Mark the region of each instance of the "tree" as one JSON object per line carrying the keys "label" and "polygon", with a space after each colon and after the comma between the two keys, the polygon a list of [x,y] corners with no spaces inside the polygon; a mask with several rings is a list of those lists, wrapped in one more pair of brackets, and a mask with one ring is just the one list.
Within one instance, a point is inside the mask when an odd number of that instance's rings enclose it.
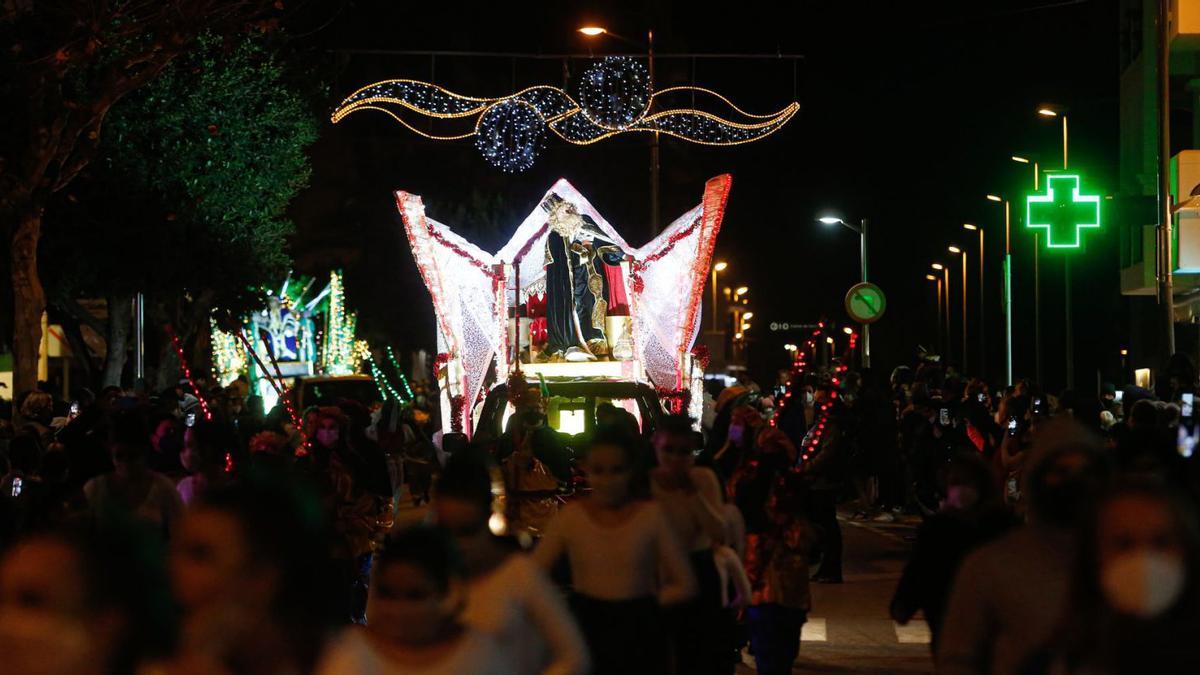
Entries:
{"label": "tree", "polygon": [[[185,341],[206,329],[214,307],[236,317],[262,306],[262,287],[278,284],[292,265],[285,244],[294,227],[285,212],[294,195],[306,184],[311,169],[304,149],[316,139],[317,121],[302,99],[286,81],[282,67],[262,38],[225,39],[204,33],[193,52],[178,58],[152,83],[128,97],[111,111],[94,168],[61,205],[64,226],[47,249],[55,297],[67,304],[77,294],[104,294],[112,307],[127,307],[135,291],[145,292],[150,325],[172,324]],[[118,338],[110,347],[105,377],[119,376],[125,352],[118,327],[109,325],[108,335]],[[174,358],[164,339],[161,343],[158,385],[166,385],[176,372],[162,364]],[[110,312],[123,326],[129,318]]]}
{"label": "tree", "polygon": [[186,52],[197,35],[207,30],[226,33],[267,26],[251,22],[272,4],[263,0],[0,0],[0,89],[5,105],[0,107],[0,177],[0,221],[9,244],[14,314],[13,339],[15,392],[30,389],[34,384],[41,332],[40,321],[46,302],[38,267],[37,249],[42,232],[43,214],[51,196],[68,186],[96,155],[105,119],[114,104],[156,78],[173,59]]}

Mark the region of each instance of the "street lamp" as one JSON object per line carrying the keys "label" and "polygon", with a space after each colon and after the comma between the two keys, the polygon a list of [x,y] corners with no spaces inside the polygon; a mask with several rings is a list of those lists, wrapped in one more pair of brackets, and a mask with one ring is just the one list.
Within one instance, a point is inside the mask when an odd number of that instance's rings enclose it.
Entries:
{"label": "street lamp", "polygon": [[942,273],[942,279],[939,283],[943,291],[945,300],[944,305],[945,331],[945,352],[948,362],[951,351],[950,343],[952,339],[951,324],[950,297],[950,292],[949,271],[948,267],[939,262],[931,263],[931,268]]}
{"label": "street lamp", "polygon": [[724,271],[729,266],[725,261],[720,261],[714,264],[712,271],[712,294],[713,298],[712,319],[712,332],[717,333],[719,328],[718,321],[718,284],[717,277],[718,273]]}
{"label": "street lamp", "polygon": [[[644,46],[647,50],[649,87],[652,92],[655,77],[653,44],[654,40],[653,30],[647,30],[647,37],[645,45],[641,45],[635,41],[613,32],[601,26],[592,24],[580,27],[576,30],[587,38],[597,38],[601,36],[609,36],[640,48]],[[656,129],[650,136],[651,146],[651,221],[652,235],[657,235],[659,231],[659,212],[660,172],[659,133]]]}
{"label": "street lamp", "polygon": [[[1065,303],[1064,310],[1066,342],[1066,357],[1065,361],[1066,375],[1066,384],[1068,388],[1074,387],[1073,330],[1072,306],[1071,297],[1071,256],[1067,255],[1063,257],[1064,281],[1064,297]],[[1068,167],[1068,118],[1065,107],[1052,105],[1043,105],[1037,109],[1037,113],[1044,118],[1050,118],[1061,117],[1062,145],[1062,167],[1065,172]],[[1165,260],[1169,261],[1170,249],[1169,244],[1166,249],[1166,256]],[[1168,322],[1173,321],[1170,310],[1168,310]],[[1170,275],[1170,270],[1168,265],[1164,273]],[[1171,333],[1173,343],[1173,329]]]}
{"label": "street lamp", "polygon": [[980,350],[980,377],[986,376],[985,372],[987,363],[986,348],[985,303],[985,275],[984,268],[985,258],[984,254],[985,246],[985,236],[983,227],[970,223],[963,223],[963,229],[969,231],[978,232],[979,283],[979,323],[978,327],[980,338],[979,342]]}
{"label": "street lamp", "polygon": [[1009,201],[1000,196],[993,194],[986,194],[986,200],[1003,204],[1004,210],[1005,244],[1005,252],[1003,274],[1003,306],[1005,318],[1005,360],[1006,384],[1011,385],[1013,381],[1012,366],[1012,323],[1011,300],[1011,277],[1012,273],[1011,254],[1010,207]]}
{"label": "street lamp", "polygon": [[740,286],[734,291],[734,295],[735,299],[742,295],[748,294],[749,288],[746,286]]}
{"label": "street lamp", "polygon": [[961,311],[962,321],[962,369],[965,374],[968,367],[968,350],[967,346],[968,340],[967,311],[967,255],[965,250],[955,245],[949,245],[947,248],[951,254],[961,255],[962,281],[962,307]]}
{"label": "street lamp", "polygon": [[[868,281],[868,222],[865,218],[861,219],[859,225],[854,225],[834,215],[826,215],[818,217],[818,221],[826,225],[833,225],[838,224],[860,235],[860,253],[861,281],[864,283]],[[863,367],[870,367],[870,324],[863,324],[863,339],[862,362]]]}
{"label": "street lamp", "polygon": [[941,277],[933,274],[926,274],[926,279],[936,283],[936,305],[937,309],[935,317],[935,332],[939,350],[944,349],[942,335],[941,319],[942,313],[942,281]]}
{"label": "street lamp", "polygon": [[[1035,377],[1039,384],[1042,380],[1041,351],[1040,306],[1040,231],[1035,230],[1034,234],[1033,261],[1034,286],[1035,352]],[[1039,165],[1037,161],[1014,155],[1011,159],[1016,162],[1024,164],[1032,163],[1033,173],[1033,186],[1035,193],[1039,188]]]}

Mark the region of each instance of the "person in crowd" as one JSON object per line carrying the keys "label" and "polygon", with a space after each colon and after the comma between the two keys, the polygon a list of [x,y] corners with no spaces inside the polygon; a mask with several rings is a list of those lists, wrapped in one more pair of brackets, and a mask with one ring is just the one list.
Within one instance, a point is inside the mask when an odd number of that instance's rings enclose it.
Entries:
{"label": "person in crowd", "polygon": [[650,472],[650,494],[662,510],[675,536],[688,554],[698,591],[696,597],[674,609],[674,630],[675,661],[678,672],[697,673],[731,672],[731,664],[723,664],[724,646],[719,630],[723,627],[724,611],[721,600],[721,584],[713,553],[714,546],[724,543],[725,525],[720,484],[715,473],[709,468],[696,466],[694,440],[690,419],[684,415],[669,415],[660,420],[652,439],[658,466]]}
{"label": "person in crowd", "polygon": [[53,439],[53,431],[51,427],[53,419],[53,397],[48,393],[39,390],[28,392],[19,404],[19,423],[24,431],[33,435],[38,441],[41,448],[46,449]]}
{"label": "person in crowd", "polygon": [[544,426],[545,416],[534,410],[526,410],[510,427],[514,432],[511,437],[514,444],[512,452],[502,462],[501,469],[505,485],[507,500],[507,510],[513,527],[538,537],[542,534],[559,507],[558,495],[560,479],[541,458],[555,456],[554,452],[547,452],[546,441],[554,436],[554,432]]}
{"label": "person in crowd", "polygon": [[239,484],[207,491],[186,515],[170,548],[170,574],[175,597],[183,612],[182,641],[170,671],[182,673],[197,672],[293,675],[311,671],[327,628],[331,623],[335,576],[326,558],[327,535],[313,496],[288,484],[280,475],[254,474]]}
{"label": "person in crowd", "polygon": [[586,453],[584,468],[591,487],[590,494],[565,506],[552,520],[533,557],[548,572],[564,556],[568,559],[573,587],[571,605],[588,642],[597,675],[669,673],[670,653],[662,621],[662,608],[678,605],[694,597],[696,585],[686,557],[660,506],[656,502],[634,500],[630,491],[636,461],[636,441],[621,429],[597,428]]}
{"label": "person in crowd", "polygon": [[[334,553],[346,582],[347,594],[345,599],[347,615],[352,622],[363,623],[365,617],[372,553],[377,543],[390,527],[390,496],[380,496],[367,487],[380,478],[368,476],[369,464],[348,442],[350,419],[340,408],[325,405],[308,416],[310,451],[305,467],[319,491],[325,511],[335,533]],[[386,463],[382,478],[387,480]]]}
{"label": "person in crowd", "polygon": [[846,482],[849,464],[848,450],[843,427],[845,423],[845,412],[840,398],[830,388],[823,388],[818,391],[817,406],[826,406],[825,428],[821,430],[819,421],[809,433],[821,433],[818,446],[804,466],[804,474],[808,484],[808,500],[807,516],[818,535],[822,554],[821,562],[812,579],[820,583],[839,584],[843,582],[843,542],[841,529],[836,512],[838,498]]}
{"label": "person in crowd", "polygon": [[372,598],[366,627],[348,627],[330,644],[315,670],[318,675],[344,675],[350,673],[378,675],[512,675],[516,673],[492,637],[463,623],[460,615],[465,594],[462,564],[449,534],[423,526],[417,526],[392,536],[381,550],[372,579]]}
{"label": "person in crowd", "polygon": [[432,506],[436,523],[452,535],[463,558],[465,578],[465,607],[461,618],[464,624],[489,634],[501,645],[515,672],[524,675],[572,675],[588,672],[589,662],[586,644],[566,604],[541,568],[509,541],[492,533],[498,507],[495,486],[500,470],[485,452],[466,449],[450,457],[436,485]]}
{"label": "person in crowd", "polygon": [[169,414],[162,414],[152,422],[152,430],[150,439],[151,451],[148,457],[148,464],[152,470],[175,479],[181,478],[186,472],[180,462],[180,454],[183,449],[185,427],[175,415]]}
{"label": "person in crowd", "polygon": [[190,506],[200,500],[207,491],[219,488],[231,480],[232,464],[232,448],[235,443],[233,435],[226,433],[226,426],[220,422],[198,419],[193,426],[185,428],[183,448],[179,454],[180,464],[189,474],[178,482],[176,487],[185,506]]}
{"label": "person in crowd", "polygon": [[114,470],[90,480],[84,486],[83,491],[91,512],[103,522],[110,511],[126,511],[153,527],[165,536],[170,536],[182,515],[183,503],[171,480],[149,468],[146,460],[149,450],[149,436],[143,419],[137,411],[123,411],[115,417],[108,445]]}
{"label": "person in crowd", "polygon": [[131,522],[113,522],[101,533],[92,528],[46,531],[29,536],[11,549],[0,562],[0,650],[4,672],[32,675],[133,675],[141,666],[167,658],[173,645],[175,623],[160,552],[155,539]]}
{"label": "person in crowd", "polygon": [[1070,609],[1051,644],[1027,662],[1025,672],[1106,675],[1149,673],[1176,674],[1200,672],[1200,648],[1194,638],[1200,628],[1200,541],[1193,504],[1186,502],[1161,481],[1142,478],[1122,483],[1107,494],[1085,529]]}
{"label": "person in crowd", "polygon": [[1043,426],[1036,437],[1024,473],[1024,493],[1028,500],[1029,523],[969,553],[957,572],[946,606],[936,656],[939,674],[964,675],[988,673],[1006,675],[1019,672],[1022,663],[1050,639],[1068,606],[1070,582],[1077,555],[1076,533],[1107,479],[1107,469],[1098,440],[1072,421],[1065,419]]}
{"label": "person in crowd", "polygon": [[945,494],[940,511],[924,521],[918,530],[913,550],[896,589],[890,607],[891,616],[897,623],[906,624],[918,610],[922,613],[931,631],[931,649],[936,652],[941,632],[946,603],[955,574],[964,557],[973,549],[997,537],[1015,524],[1012,517],[1004,508],[997,485],[986,462],[975,453],[961,453],[953,458],[947,471]]}
{"label": "person in crowd", "polygon": [[751,405],[744,404],[734,407],[730,414],[724,442],[712,457],[711,464],[720,477],[729,479],[744,462],[747,456],[754,454],[756,437],[765,424],[761,414]]}
{"label": "person in crowd", "polygon": [[768,525],[765,530],[749,535],[746,556],[746,569],[752,591],[747,617],[751,648],[758,673],[765,675],[787,675],[793,672],[793,665],[799,653],[802,628],[811,609],[811,598],[809,580],[809,553],[818,539],[816,533],[805,514],[809,496],[805,477],[800,473],[788,471],[776,475],[772,480],[765,506]]}

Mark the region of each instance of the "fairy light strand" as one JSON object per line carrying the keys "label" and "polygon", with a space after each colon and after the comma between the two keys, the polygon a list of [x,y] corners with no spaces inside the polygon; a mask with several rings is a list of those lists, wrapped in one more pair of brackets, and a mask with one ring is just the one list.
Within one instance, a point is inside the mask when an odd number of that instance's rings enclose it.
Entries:
{"label": "fairy light strand", "polygon": [[[429,139],[450,141],[476,137],[476,146],[486,161],[509,173],[522,172],[532,166],[542,146],[546,128],[566,142],[586,146],[626,132],[658,132],[693,143],[711,146],[733,146],[760,140],[774,134],[791,120],[800,108],[796,101],[773,113],[757,114],[746,112],[717,92],[702,87],[676,86],[654,92],[642,64],[629,57],[605,57],[585,71],[580,82],[578,102],[559,87],[543,85],[526,88],[506,96],[491,98],[465,96],[427,82],[403,79],[386,80],[365,86],[347,96],[330,117],[334,124],[359,110],[379,110],[411,131]],[[699,108],[670,108],[649,114],[659,96],[689,94],[718,102],[747,121],[736,121]],[[476,118],[472,131],[440,135],[416,128],[388,105],[441,121]]]}
{"label": "fairy light strand", "polygon": [[177,334],[169,324],[166,329],[176,353],[180,363],[181,369],[192,390],[197,398],[205,420],[212,421],[212,413],[205,398],[201,392],[194,379],[186,358],[184,352],[181,342]]}

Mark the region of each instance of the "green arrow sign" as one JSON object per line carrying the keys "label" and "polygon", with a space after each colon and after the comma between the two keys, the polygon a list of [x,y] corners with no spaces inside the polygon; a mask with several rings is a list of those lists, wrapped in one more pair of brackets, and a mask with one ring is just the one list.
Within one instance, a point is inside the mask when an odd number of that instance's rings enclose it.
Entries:
{"label": "green arrow sign", "polygon": [[1047,249],[1072,249],[1081,247],[1082,229],[1100,228],[1100,199],[1098,195],[1081,195],[1080,176],[1072,174],[1054,174],[1046,177],[1046,193],[1027,196],[1027,207],[1026,228],[1044,228]]}

